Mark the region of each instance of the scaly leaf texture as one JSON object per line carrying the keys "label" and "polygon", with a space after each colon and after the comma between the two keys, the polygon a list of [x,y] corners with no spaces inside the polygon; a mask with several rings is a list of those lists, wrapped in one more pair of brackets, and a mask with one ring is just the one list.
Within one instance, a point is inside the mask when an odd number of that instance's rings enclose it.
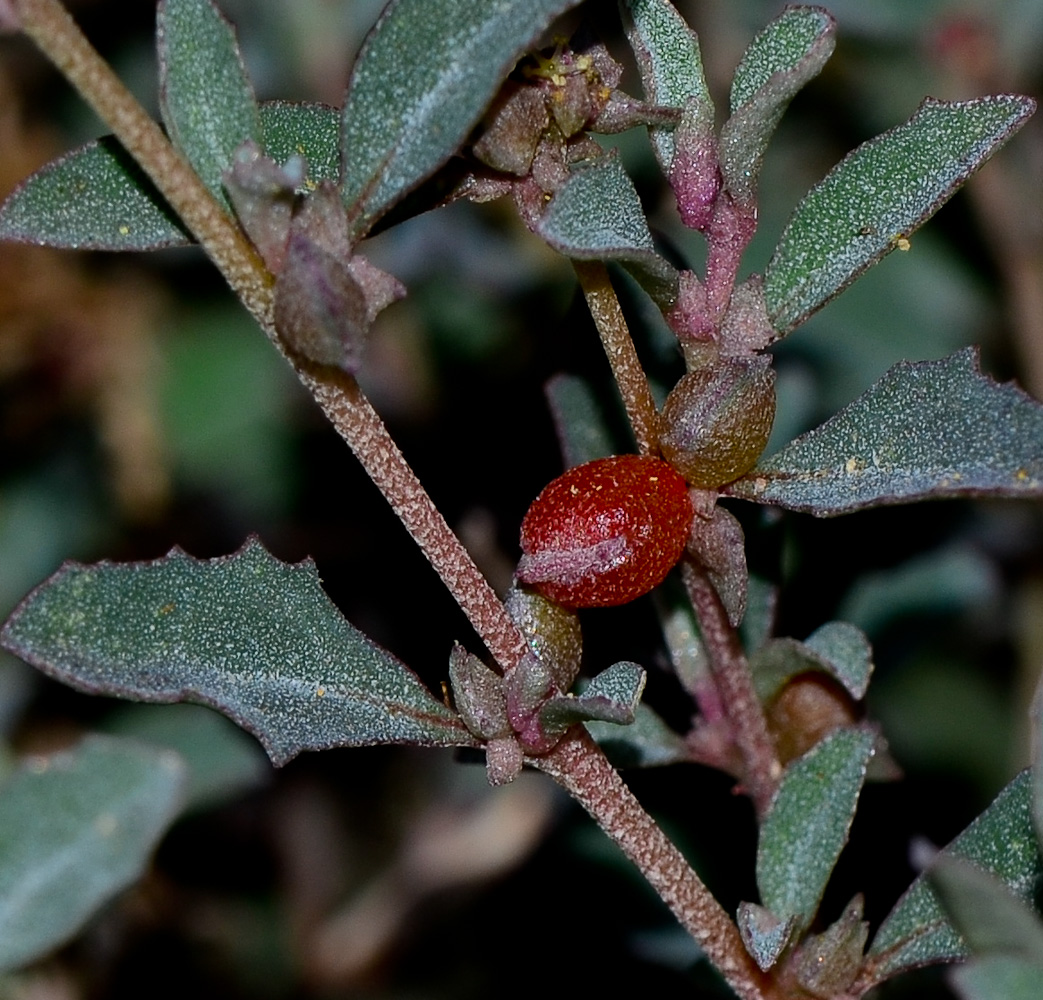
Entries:
{"label": "scaly leaf texture", "polygon": [[[705,79],[698,38],[669,0],[620,0],[628,40],[635,54],[646,100],[654,105],[684,109],[691,104],[694,110],[689,111],[712,128],[714,117],[714,106]],[[674,157],[675,145],[673,129],[651,126],[649,134],[658,160],[664,171],[669,172]]]}
{"label": "scaly leaf texture", "polygon": [[874,506],[967,495],[1030,497],[1043,496],[1043,405],[1012,384],[999,384],[980,372],[977,350],[968,348],[940,361],[898,364],[854,402],[819,427],[794,440],[726,489],[730,495],[823,516],[834,515]]}
{"label": "scaly leaf texture", "polygon": [[91,142],[45,165],[26,179],[8,197],[0,208],[0,239],[68,249],[131,251],[151,250],[191,243],[189,234],[149,180],[115,138],[110,136]]}
{"label": "scaly leaf texture", "polygon": [[159,702],[192,701],[212,706],[255,735],[278,766],[305,750],[384,743],[448,746],[474,743],[456,714],[434,698],[411,671],[349,624],[323,593],[314,563],[285,564],[271,556],[255,538],[232,556],[202,562],[176,549],[163,559],[143,563],[82,565],[69,563],[25,599],[0,632],[0,643],[47,674],[88,692]]}
{"label": "scaly leaf texture", "polygon": [[[1043,883],[1043,861],[1034,833],[1030,812],[1031,784],[1026,770],[1012,781],[983,813],[943,850],[943,856],[965,859],[994,874],[1020,899],[1031,904]],[[920,875],[899,900],[879,929],[868,952],[872,983],[880,982],[906,970],[935,963],[957,961],[967,956],[967,947],[947,916],[926,872]]]}
{"label": "scaly leaf texture", "polygon": [[580,260],[615,261],[624,265],[654,299],[668,307],[676,299],[678,284],[677,272],[656,250],[636,189],[615,152],[577,165],[568,179],[555,194],[539,222],[537,232],[550,246],[567,257]]}
{"label": "scaly leaf texture", "polygon": [[342,195],[351,215],[355,238],[363,236],[380,216],[443,164],[466,138],[514,64],[554,18],[576,4],[576,0],[392,0],[366,40],[352,72],[342,114]]}
{"label": "scaly leaf texture", "polygon": [[948,102],[926,99],[909,121],[862,144],[846,156],[801,201],[785,229],[764,274],[764,295],[770,321],[780,336],[791,331],[896,246],[925,221],[1024,124],[1036,107],[1032,99],[1017,95],[998,95],[965,102]]}
{"label": "scaly leaf texture", "polygon": [[830,622],[823,625],[802,643],[788,637],[770,640],[751,655],[751,667],[758,696],[766,702],[777,694],[789,679],[808,671],[818,671],[832,676],[857,700],[864,698],[873,668],[871,649],[867,638],[857,627],[844,622]]}
{"label": "scaly leaf texture", "polygon": [[[109,135],[78,148],[45,165],[21,183],[0,206],[0,239],[62,248],[114,251],[148,251],[189,244],[192,238],[145,174],[141,171],[115,138]],[[281,165],[294,155],[304,156],[308,164],[307,179],[300,194],[324,180],[336,181],[339,176],[339,110],[321,104],[266,102],[259,107],[264,153]]]}
{"label": "scaly leaf texture", "polygon": [[179,810],[186,769],[177,755],[131,740],[93,735],[72,750],[28,759],[0,791],[0,970],[14,969],[40,957],[73,937],[99,908],[141,876],[153,849]]}
{"label": "scaly leaf texture", "polygon": [[763,157],[771,137],[791,99],[805,84],[819,73],[831,55],[835,45],[835,20],[823,7],[789,6],[751,42],[734,74],[731,91],[731,116],[722,128],[720,142],[720,163],[725,186],[735,199],[749,211],[755,211],[757,182]]}
{"label": "scaly leaf texture", "polygon": [[874,734],[861,728],[845,728],[834,731],[788,767],[760,831],[756,866],[757,882],[762,904],[783,922],[795,914],[802,929],[811,923],[832,870],[846,841],[875,741]]}
{"label": "scaly leaf texture", "polygon": [[157,16],[157,43],[160,67],[160,112],[173,144],[184,154],[209,190],[223,205],[229,206],[223,187],[223,173],[231,167],[236,149],[249,139],[260,145],[262,140],[257,105],[232,26],[210,0],[161,0]]}

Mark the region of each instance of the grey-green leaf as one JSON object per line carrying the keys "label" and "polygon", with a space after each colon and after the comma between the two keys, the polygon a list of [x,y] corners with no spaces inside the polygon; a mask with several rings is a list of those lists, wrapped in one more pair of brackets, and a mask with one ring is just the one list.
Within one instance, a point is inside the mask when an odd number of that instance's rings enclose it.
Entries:
{"label": "grey-green leaf", "polygon": [[178,550],[155,562],[85,565],[70,563],[30,594],[0,631],[1,644],[46,673],[83,690],[155,702],[194,701],[215,707],[256,736],[278,766],[305,750],[383,743],[407,743],[432,746],[471,745],[474,741],[455,713],[434,698],[410,670],[355,629],[324,595],[314,563],[284,564],[272,556],[253,538],[232,556],[199,561]]}
{"label": "grey-green leaf", "polygon": [[1043,847],[1043,678],[1041,678],[1031,707],[1030,720],[1032,731],[1032,749],[1031,774],[1032,789],[1031,796],[1032,803],[1031,808],[1033,821],[1038,841]]}
{"label": "grey-green leaf", "polygon": [[1012,956],[994,955],[975,960],[963,967],[952,971],[952,980],[958,994],[965,1000],[1038,1000],[1040,993],[1040,984],[1043,980],[1043,967]]}
{"label": "grey-green leaf", "polygon": [[[45,165],[21,183],[0,207],[0,239],[64,248],[115,251],[148,251],[189,244],[192,238],[154,186],[114,137],[107,136],[80,147]],[[308,185],[339,178],[339,110],[323,105],[268,101],[260,106],[260,122],[266,155],[281,165],[294,155],[304,156],[308,164]]]}
{"label": "grey-green leaf", "polygon": [[648,225],[636,189],[614,152],[576,166],[565,184],[557,191],[539,222],[537,232],[550,246],[567,257],[580,260],[617,261],[625,266],[657,302],[669,306],[677,297],[678,277],[676,270],[656,252]]}
{"label": "grey-green leaf", "polygon": [[[1030,806],[1031,788],[1029,773],[1025,771],[1012,781],[980,816],[943,851],[944,855],[967,859],[986,871],[994,873],[1020,899],[1031,903],[1043,882],[1043,864],[1033,829]],[[947,917],[927,874],[921,874],[900,899],[877,932],[869,952],[870,965],[866,972],[872,983],[880,982],[905,970],[934,963],[956,961],[966,956],[966,945]]]}
{"label": "grey-green leaf", "polygon": [[157,43],[160,66],[160,111],[171,140],[184,154],[212,194],[228,207],[222,181],[224,172],[232,166],[235,152],[248,139],[260,145],[262,140],[257,106],[232,27],[211,0],[161,0],[157,14]]}
{"label": "grey-green leaf", "polygon": [[109,136],[89,143],[45,165],[20,184],[0,207],[0,238],[61,248],[123,251],[150,250],[190,243],[190,237],[159,193],[114,137]]}
{"label": "grey-green leaf", "polygon": [[750,664],[758,696],[765,702],[775,696],[788,681],[801,673],[815,671],[828,674],[836,680],[857,700],[864,698],[873,667],[870,646],[864,634],[854,626],[843,622],[831,622],[825,624],[803,642],[788,638],[772,639],[752,654]]}
{"label": "grey-green leaf", "polygon": [[518,58],[556,16],[578,3],[574,0],[392,0],[367,39],[353,69],[343,109],[342,128],[343,197],[351,215],[355,237],[361,237],[384,212],[443,164],[466,138]]}
{"label": "grey-green leaf", "polygon": [[306,188],[298,193],[304,193],[326,180],[338,182],[340,173],[339,150],[340,110],[324,104],[271,101],[260,104],[260,125],[264,154],[282,166],[293,156],[302,156],[308,164]]}
{"label": "grey-green leaf", "polygon": [[767,971],[773,967],[789,943],[799,922],[797,915],[792,914],[785,921],[781,920],[770,911],[759,905],[747,902],[740,902],[737,912],[737,923],[740,934],[747,951],[754,959],[761,971]]}
{"label": "grey-green leaf", "polygon": [[[653,105],[684,109],[713,125],[714,106],[706,84],[698,38],[669,0],[621,0],[628,40],[635,54],[646,100]],[[649,132],[657,158],[664,170],[668,172],[673,161],[675,145],[672,128],[652,127]]]}
{"label": "grey-green leaf", "polygon": [[624,661],[614,664],[593,678],[579,695],[568,694],[551,696],[539,710],[540,723],[545,730],[563,732],[570,726],[578,722],[596,721],[628,726],[634,722],[636,710],[647,679],[646,671],[638,664]]}
{"label": "grey-green leaf", "polygon": [[964,182],[1022,126],[1035,109],[1035,101],[1019,95],[1001,95],[954,103],[926,99],[910,120],[854,149],[804,197],[787,226],[764,273],[764,294],[771,323],[781,336],[792,330],[929,218]]}
{"label": "grey-green leaf", "polygon": [[16,968],[40,957],[72,937],[99,908],[140,876],[154,847],[178,811],[185,769],[177,755],[129,740],[94,735],[72,750],[29,759],[0,790],[0,971]]}
{"label": "grey-green leaf", "polygon": [[1043,496],[1043,406],[1011,383],[998,384],[980,371],[976,349],[968,348],[940,361],[897,364],[859,398],[819,427],[799,437],[727,488],[733,496],[825,516],[881,505],[966,495],[1033,497]]}
{"label": "grey-green leaf", "polygon": [[760,831],[756,870],[761,903],[783,921],[795,914],[802,929],[811,923],[831,872],[846,841],[875,741],[874,733],[858,728],[844,728],[834,731],[788,767]]}
{"label": "grey-green leaf", "polygon": [[832,53],[835,45],[835,20],[825,8],[812,6],[789,6],[756,37],[747,49],[733,77],[731,93],[731,115],[720,133],[720,164],[725,186],[739,203],[751,210],[755,207],[757,181],[765,150],[780,119],[793,96],[820,71]]}
{"label": "grey-green leaf", "polygon": [[1033,907],[1013,893],[995,874],[983,870],[965,859],[942,853],[927,870],[931,885],[941,901],[948,918],[963,938],[970,952],[975,955],[1000,954],[1015,955],[1036,964],[1043,971],[1043,924]]}

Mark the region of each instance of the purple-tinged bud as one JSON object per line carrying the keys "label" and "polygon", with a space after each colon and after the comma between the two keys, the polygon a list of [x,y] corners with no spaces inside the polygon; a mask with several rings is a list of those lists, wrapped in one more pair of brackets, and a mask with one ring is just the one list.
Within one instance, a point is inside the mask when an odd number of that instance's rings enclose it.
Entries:
{"label": "purple-tinged bud", "polygon": [[763,356],[744,358],[722,358],[683,377],[669,395],[663,410],[660,446],[664,457],[693,486],[705,489],[717,488],[736,479],[751,469],[766,446],[773,422],[775,409],[775,376],[769,359]]}

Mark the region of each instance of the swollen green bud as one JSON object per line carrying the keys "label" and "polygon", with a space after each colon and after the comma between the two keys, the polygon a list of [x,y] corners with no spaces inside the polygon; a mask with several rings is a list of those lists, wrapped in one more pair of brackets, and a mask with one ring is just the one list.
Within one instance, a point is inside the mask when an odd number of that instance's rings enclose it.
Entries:
{"label": "swollen green bud", "polygon": [[693,486],[710,490],[733,481],[751,469],[766,446],[773,422],[775,407],[775,376],[768,357],[756,356],[745,358],[722,358],[684,376],[672,390],[663,409],[660,445],[664,457]]}

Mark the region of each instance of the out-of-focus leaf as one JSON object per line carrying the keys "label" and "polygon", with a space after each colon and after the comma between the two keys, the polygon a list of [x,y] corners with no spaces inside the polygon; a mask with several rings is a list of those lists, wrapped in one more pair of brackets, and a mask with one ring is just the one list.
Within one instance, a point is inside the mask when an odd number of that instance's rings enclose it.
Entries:
{"label": "out-of-focus leaf", "polygon": [[12,969],[36,959],[72,937],[100,907],[141,875],[153,849],[179,808],[185,769],[178,756],[131,741],[97,736],[88,738],[76,749],[30,760],[0,790],[0,969]]}
{"label": "out-of-focus leaf", "polygon": [[259,108],[262,146],[267,156],[282,166],[293,156],[301,156],[308,162],[307,180],[298,193],[304,193],[326,179],[337,183],[340,173],[339,150],[340,110],[324,104],[273,101],[262,103]]}
{"label": "out-of-focus leaf", "polygon": [[557,191],[539,222],[536,232],[553,248],[567,257],[582,260],[616,261],[625,266],[657,302],[669,305],[677,298],[678,278],[676,270],[656,252],[637,192],[616,154],[612,153],[578,165],[563,186]]}
{"label": "out-of-focus leaf", "polygon": [[232,27],[211,0],[161,0],[157,14],[157,43],[160,66],[160,113],[171,139],[187,158],[211,193],[228,207],[223,187],[223,173],[232,166],[235,152],[248,139],[260,145],[262,140],[257,106]]}
{"label": "out-of-focus leaf", "polygon": [[582,377],[559,373],[548,380],[544,388],[556,429],[565,467],[569,468],[599,458],[615,454],[617,449],[604,417],[600,402],[589,384]]}
{"label": "out-of-focus leaf", "polygon": [[766,971],[773,967],[787,946],[799,922],[799,917],[793,913],[784,921],[775,916],[772,912],[757,904],[741,902],[737,911],[737,923],[742,939],[747,951],[754,959],[761,970]]}
{"label": "out-of-focus leaf", "polygon": [[689,759],[683,739],[676,733],[647,705],[643,703],[637,705],[632,723],[627,726],[609,722],[589,721],[585,723],[587,729],[602,748],[615,767],[653,767],[682,762]]}
{"label": "out-of-focus leaf", "polygon": [[975,170],[1003,145],[1034,111],[1035,101],[1018,95],[999,95],[956,104],[927,99],[909,121],[861,145],[846,156],[800,203],[785,230],[764,275],[764,293],[770,320],[781,336],[789,332],[928,219]]}
{"label": "out-of-focus leaf", "polygon": [[352,219],[354,235],[360,238],[384,212],[446,161],[470,132],[517,59],[557,15],[577,4],[576,0],[396,0],[388,6],[365,42],[352,72],[342,116],[343,197]]}
{"label": "out-of-focus leaf", "polygon": [[1024,900],[1015,895],[995,874],[984,871],[965,859],[943,854],[927,869],[930,882],[953,926],[957,929],[971,953],[978,956],[998,953],[1013,955],[1034,963],[1043,971],[1043,926],[1036,911]]}
{"label": "out-of-focus leaf", "polygon": [[[691,104],[695,106],[694,114],[703,118],[712,126],[714,115],[714,106],[706,84],[698,38],[669,0],[622,0],[628,40],[635,54],[646,99],[651,104],[684,109]],[[675,143],[673,129],[654,127],[648,130],[658,159],[665,172],[669,170],[674,159]]]}
{"label": "out-of-focus leaf", "polygon": [[819,628],[802,643],[788,638],[775,639],[762,646],[751,658],[751,666],[758,695],[764,702],[776,694],[787,681],[798,674],[811,670],[827,673],[834,678],[857,700],[864,698],[873,667],[870,646],[864,634],[856,627],[844,622],[829,622]]}
{"label": "out-of-focus leaf", "polygon": [[757,858],[757,881],[762,904],[783,921],[796,914],[800,928],[810,925],[829,877],[846,841],[875,741],[874,733],[858,728],[837,729],[788,767],[760,831]]}
{"label": "out-of-focus leaf", "polygon": [[899,364],[847,408],[765,460],[726,490],[734,496],[825,516],[886,504],[964,495],[1031,497],[1043,495],[1043,406],[1013,384],[998,384],[980,372],[976,349],[969,348],[940,361]]}
{"label": "out-of-focus leaf", "polygon": [[1040,993],[1040,985],[1043,980],[1043,967],[1012,956],[1004,955],[991,955],[974,961],[963,967],[953,970],[951,978],[958,994],[965,1000],[1038,1000]]}
{"label": "out-of-focus leaf", "polygon": [[757,182],[764,153],[772,134],[791,99],[810,80],[819,73],[835,48],[835,20],[825,8],[811,6],[789,6],[756,37],[747,49],[733,77],[731,93],[731,116],[722,129],[720,141],[720,164],[726,188],[742,206],[755,207]]}
{"label": "out-of-focus leaf", "polygon": [[83,690],[155,702],[194,701],[215,707],[258,738],[277,766],[304,750],[379,743],[404,743],[445,746],[474,743],[456,714],[433,697],[411,671],[349,624],[323,593],[315,566],[310,560],[290,566],[272,557],[256,539],[250,539],[234,556],[198,561],[177,550],[154,562],[92,565],[67,564],[25,599],[0,632],[1,644],[48,674]]}
{"label": "out-of-focus leaf", "polygon": [[270,765],[256,742],[222,715],[203,706],[182,704],[178,705],[126,705],[105,718],[104,728],[107,733],[122,737],[128,737],[176,752],[187,766],[187,781],[183,810],[193,810],[218,805],[261,784],[271,773]]}
{"label": "out-of-focus leaf", "polygon": [[[1011,782],[982,814],[941,853],[945,856],[963,858],[994,874],[1019,898],[1028,902],[1034,899],[1043,878],[1043,864],[1032,826],[1030,803],[1032,785],[1026,770]],[[966,945],[947,917],[927,874],[921,874],[899,900],[877,932],[869,952],[868,978],[874,984],[906,970],[935,963],[956,961],[967,955]]]}
{"label": "out-of-focus leaf", "polygon": [[46,165],[22,182],[0,207],[0,238],[61,248],[123,251],[150,250],[190,243],[190,236],[161,196],[114,137],[109,136],[87,144]]}
{"label": "out-of-focus leaf", "polygon": [[988,605],[998,599],[1002,589],[994,565],[980,553],[968,547],[949,546],[901,563],[895,567],[864,574],[854,584],[839,606],[838,615],[853,622],[870,635],[878,634],[896,619],[917,614],[957,614]]}
{"label": "out-of-focus leaf", "polygon": [[1040,680],[1031,710],[1032,744],[1031,778],[1032,784],[1031,800],[1032,816],[1038,841],[1043,846],[1043,679]]}

